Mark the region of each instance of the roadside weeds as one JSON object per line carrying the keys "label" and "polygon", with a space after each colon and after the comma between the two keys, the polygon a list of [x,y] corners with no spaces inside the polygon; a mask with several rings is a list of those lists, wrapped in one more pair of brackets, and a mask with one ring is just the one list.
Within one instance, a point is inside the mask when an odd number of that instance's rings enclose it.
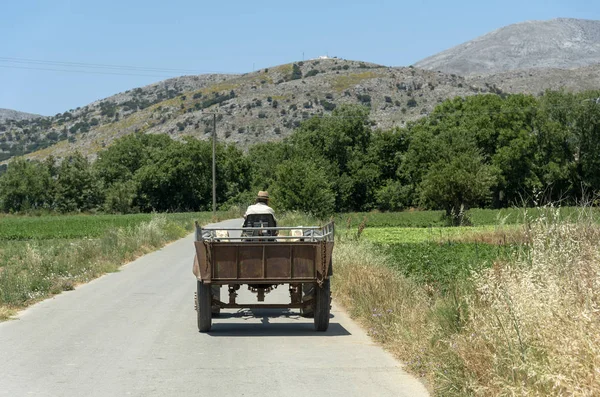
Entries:
{"label": "roadside weeds", "polygon": [[111,229],[98,239],[57,240],[48,242],[31,241],[5,249],[0,256],[0,321],[8,319],[18,311],[34,303],[65,291],[74,289],[76,285],[87,282],[106,273],[117,271],[121,265],[128,263],[140,256],[160,248],[172,241],[184,237],[193,227],[192,219],[173,221],[162,215],[154,215],[152,220],[127,229]]}
{"label": "roadside weeds", "polygon": [[335,273],[333,290],[337,301],[368,330],[369,335],[400,359],[408,370],[424,379],[435,395],[447,396],[564,395],[585,396],[600,395],[600,227],[583,219],[576,222],[556,221],[544,218],[525,226],[524,234],[476,236],[490,243],[507,238],[525,244],[525,249],[508,258],[504,258],[459,280],[444,292],[404,275],[393,269],[392,260],[379,246],[360,238],[337,240],[334,252]]}

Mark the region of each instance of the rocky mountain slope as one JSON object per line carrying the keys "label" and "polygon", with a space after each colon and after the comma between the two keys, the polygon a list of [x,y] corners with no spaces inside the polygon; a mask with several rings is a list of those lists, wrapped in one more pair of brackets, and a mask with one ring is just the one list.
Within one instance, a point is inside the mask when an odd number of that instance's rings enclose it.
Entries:
{"label": "rocky mountain slope", "polygon": [[568,69],[600,64],[600,21],[562,18],[546,21],[528,21],[507,26],[422,60],[414,64],[414,67],[462,75],[491,74],[521,69],[542,68],[553,68]]}
{"label": "rocky mountain slope", "polygon": [[242,75],[215,75],[185,76],[134,89],[51,117],[28,120],[0,122],[0,162],[21,154],[40,159],[52,154],[61,157],[78,150],[90,157],[119,137],[135,132],[152,133],[166,133],[177,139],[187,135],[209,140],[213,126],[213,114],[216,114],[218,139],[247,147],[253,143],[281,139],[290,134],[304,119],[329,113],[342,104],[360,104],[370,107],[373,128],[387,128],[404,125],[431,112],[436,105],[449,98],[487,93],[539,93],[549,88],[556,89],[562,87],[577,91],[600,88],[600,66],[572,70],[518,71],[487,76],[464,77],[410,67],[388,67],[364,62],[330,58],[282,65]]}
{"label": "rocky mountain slope", "polygon": [[17,121],[24,120],[29,120],[42,117],[44,117],[40,115],[34,114],[7,109],[0,108],[0,122],[8,120],[13,120]]}

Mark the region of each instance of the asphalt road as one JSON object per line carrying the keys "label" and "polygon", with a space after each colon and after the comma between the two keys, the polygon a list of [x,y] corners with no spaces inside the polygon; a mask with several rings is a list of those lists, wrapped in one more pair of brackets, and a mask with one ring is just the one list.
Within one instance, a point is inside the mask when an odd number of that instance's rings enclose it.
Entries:
{"label": "asphalt road", "polygon": [[[0,323],[0,396],[309,396],[313,395],[340,396],[424,396],[428,393],[418,380],[404,372],[396,360],[371,341],[364,331],[334,304],[329,330],[324,333],[314,333],[312,320],[300,317],[295,311],[257,311],[253,317],[249,311],[226,310],[214,323],[210,334],[198,333],[193,301],[196,283],[191,271],[194,252],[191,235],[122,267],[120,272],[110,274],[33,306],[20,314],[16,320]],[[266,297],[267,302],[288,303],[288,289],[281,286]],[[239,302],[256,302],[254,295],[240,289]],[[240,225],[239,219],[226,223]]]}

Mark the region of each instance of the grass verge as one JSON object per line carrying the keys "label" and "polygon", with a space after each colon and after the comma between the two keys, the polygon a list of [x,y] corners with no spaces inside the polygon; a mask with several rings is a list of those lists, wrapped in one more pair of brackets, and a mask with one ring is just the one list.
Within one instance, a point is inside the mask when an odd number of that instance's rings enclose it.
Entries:
{"label": "grass verge", "polygon": [[[487,263],[453,278],[441,289],[418,275],[420,271],[438,281],[446,273],[436,273],[440,263],[451,263],[454,267],[462,263],[461,255],[427,263],[407,260],[419,269],[399,268],[398,261],[408,255],[404,246],[394,258],[394,247],[389,249],[364,239],[338,239],[334,253],[335,273],[333,290],[337,301],[347,308],[351,315],[362,323],[372,337],[402,360],[410,371],[425,378],[435,394],[444,396],[565,395],[585,396],[600,395],[600,229],[593,219],[572,222],[558,216],[542,217],[528,226],[518,239],[524,246],[514,252],[487,259]],[[421,257],[428,253],[416,248]]]}
{"label": "grass verge", "polygon": [[[35,302],[66,290],[72,290],[77,284],[86,282],[108,272],[116,271],[119,266],[132,260],[139,256],[155,250],[176,239],[183,237],[193,229],[193,219],[207,224],[211,219],[211,213],[190,213],[189,214],[153,215],[148,222],[139,222],[133,226],[126,227],[108,228],[99,238],[59,239],[50,239],[19,241],[0,241],[0,320],[5,320],[17,311]],[[220,217],[229,217],[228,213],[222,213]]]}

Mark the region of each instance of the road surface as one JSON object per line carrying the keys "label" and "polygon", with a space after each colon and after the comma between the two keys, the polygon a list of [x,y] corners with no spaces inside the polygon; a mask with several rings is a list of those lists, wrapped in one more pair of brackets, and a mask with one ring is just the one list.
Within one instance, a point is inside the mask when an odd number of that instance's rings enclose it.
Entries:
{"label": "road surface", "polygon": [[[313,396],[427,396],[426,390],[418,380],[404,372],[397,361],[372,342],[362,329],[334,304],[329,330],[324,333],[314,333],[312,320],[299,317],[295,311],[261,311],[253,318],[248,311],[227,310],[213,322],[213,328],[207,335],[198,332],[193,300],[196,283],[191,271],[194,252],[192,234],[125,266],[121,270],[39,303],[21,313],[16,320],[0,323],[0,396]],[[267,302],[288,303],[288,288],[281,286],[266,297]],[[255,302],[254,294],[240,289],[239,302]],[[241,220],[231,220],[226,225],[240,225]]]}

